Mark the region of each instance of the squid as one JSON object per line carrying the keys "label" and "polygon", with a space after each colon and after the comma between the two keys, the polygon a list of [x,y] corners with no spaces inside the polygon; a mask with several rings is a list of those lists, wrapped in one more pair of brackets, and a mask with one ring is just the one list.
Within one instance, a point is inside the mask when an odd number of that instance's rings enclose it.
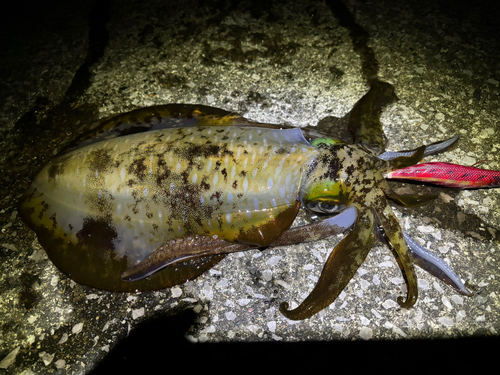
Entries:
{"label": "squid", "polygon": [[[385,152],[385,140],[378,116],[384,105],[380,100],[392,87],[379,82],[354,107],[348,117],[348,129],[353,138],[349,142],[330,137],[328,129],[302,128],[253,122],[231,112],[199,105],[174,104],[140,109],[104,121],[99,127],[83,135],[43,168],[19,201],[19,212],[22,219],[36,234],[51,261],[64,273],[78,283],[105,290],[126,292],[167,288],[197,277],[213,267],[229,253],[316,241],[349,230],[348,234],[331,252],[315,287],[298,307],[291,309],[286,301],[281,304],[280,311],[287,319],[298,320],[309,318],[331,304],[353,277],[380,235],[394,254],[407,285],[406,296],[398,296],[398,303],[405,308],[413,307],[418,297],[415,263],[467,296],[472,294],[447,264],[403,232],[389,204],[388,198],[411,207],[436,198],[432,196],[400,195],[391,190],[385,178],[411,178],[418,173],[406,170],[419,162],[425,156],[443,151],[457,141],[458,137],[408,151]],[[304,226],[292,227],[294,219],[302,207],[324,219]]]}

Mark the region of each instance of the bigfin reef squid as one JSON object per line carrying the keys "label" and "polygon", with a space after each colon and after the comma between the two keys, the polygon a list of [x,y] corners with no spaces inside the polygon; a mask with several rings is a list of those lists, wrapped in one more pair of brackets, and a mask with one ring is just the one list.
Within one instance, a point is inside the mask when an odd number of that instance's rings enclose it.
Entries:
{"label": "bigfin reef squid", "polygon": [[[289,319],[297,320],[309,318],[331,304],[353,277],[379,236],[383,238],[395,256],[407,285],[406,297],[398,297],[398,303],[406,309],[414,305],[418,297],[417,280],[413,264],[417,264],[465,295],[472,295],[447,264],[403,232],[389,204],[388,198],[408,206],[425,203],[436,196],[397,195],[387,185],[386,178],[410,178],[425,175],[426,181],[454,184],[446,175],[460,166],[451,165],[433,181],[431,173],[407,171],[425,156],[443,151],[457,141],[458,137],[407,151],[385,152],[385,139],[379,117],[382,108],[395,97],[392,86],[378,82],[353,108],[345,121],[353,141],[347,142],[331,138],[327,129],[303,128],[252,122],[236,114],[219,109],[198,105],[173,104],[140,109],[111,118],[78,139],[43,168],[19,201],[20,217],[37,235],[39,241],[53,263],[77,283],[112,291],[129,291],[163,289],[197,277],[213,267],[228,253],[315,241],[353,228],[330,254],[316,285],[307,298],[294,310],[284,301],[279,310]],[[324,219],[304,226],[290,228],[300,208],[313,212]],[[489,187],[498,186],[499,172],[491,170],[492,175]]]}

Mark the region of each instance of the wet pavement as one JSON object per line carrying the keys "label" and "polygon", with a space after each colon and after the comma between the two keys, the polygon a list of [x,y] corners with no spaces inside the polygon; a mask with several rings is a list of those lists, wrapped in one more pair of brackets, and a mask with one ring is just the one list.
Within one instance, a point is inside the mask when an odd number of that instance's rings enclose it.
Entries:
{"label": "wet pavement", "polygon": [[[160,291],[137,293],[108,293],[75,284],[50,263],[35,236],[18,218],[16,202],[43,165],[70,141],[102,119],[137,108],[170,103],[196,103],[234,111],[254,121],[312,127],[344,116],[376,80],[393,84],[399,100],[386,108],[381,119],[391,150],[409,149],[460,134],[459,145],[441,155],[427,159],[470,165],[485,160],[479,167],[500,170],[499,47],[498,8],[443,1],[421,1],[412,6],[390,1],[271,2],[223,1],[202,2],[132,1],[68,1],[49,7],[34,3],[28,12],[7,21],[0,38],[3,52],[0,61],[1,137],[0,272],[0,372],[78,374],[103,371],[118,362],[133,369],[139,359],[151,355],[147,362],[173,361],[187,351],[208,359],[208,353],[233,351],[232,343],[261,343],[249,351],[267,357],[284,342],[344,342],[348,349],[363,350],[347,340],[383,340],[388,349],[394,349],[392,340],[453,339],[497,337],[500,331],[500,292],[499,287],[500,189],[463,191],[408,184],[393,185],[402,192],[436,192],[438,201],[416,209],[392,205],[404,230],[450,264],[475,294],[471,298],[462,296],[418,268],[420,298],[412,309],[401,309],[395,300],[405,291],[404,281],[390,250],[381,244],[374,247],[350,284],[332,305],[306,321],[291,322],[278,313],[279,304],[285,300],[295,307],[311,291],[331,250],[342,236],[310,244],[229,255],[208,273],[186,284]],[[170,357],[161,358],[164,346]]]}

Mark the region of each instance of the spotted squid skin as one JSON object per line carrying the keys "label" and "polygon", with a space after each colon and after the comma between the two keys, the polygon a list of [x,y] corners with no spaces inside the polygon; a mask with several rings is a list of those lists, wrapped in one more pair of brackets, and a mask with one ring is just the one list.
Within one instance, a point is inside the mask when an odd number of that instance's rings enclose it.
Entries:
{"label": "spotted squid skin", "polygon": [[399,297],[398,302],[403,307],[411,307],[418,298],[417,280],[410,255],[397,219],[387,202],[386,195],[389,189],[382,173],[388,166],[385,162],[375,157],[373,153],[358,145],[349,145],[342,143],[330,144],[326,142],[318,144],[321,153],[310,168],[301,189],[302,198],[305,205],[311,202],[323,202],[333,205],[355,206],[358,211],[358,219],[353,231],[332,251],[325,265],[317,284],[307,298],[295,309],[289,310],[286,302],[280,306],[280,310],[288,319],[299,320],[308,318],[330,305],[346,286],[366,257],[374,242],[377,221],[388,238],[388,245],[394,253],[408,285],[408,291],[406,299]]}
{"label": "spotted squid skin", "polygon": [[127,269],[141,262],[166,241],[191,235],[215,236],[228,241],[267,246],[292,224],[299,208],[299,189],[305,168],[320,152],[305,140],[300,129],[269,129],[209,126],[159,130],[136,134],[100,142],[76,150],[55,159],[41,171],[21,200],[20,208],[21,216],[38,234],[40,241],[54,263],[77,282],[99,288],[113,290],[157,289],[169,286],[161,276],[155,275],[147,280],[128,282],[121,280],[120,275]]}

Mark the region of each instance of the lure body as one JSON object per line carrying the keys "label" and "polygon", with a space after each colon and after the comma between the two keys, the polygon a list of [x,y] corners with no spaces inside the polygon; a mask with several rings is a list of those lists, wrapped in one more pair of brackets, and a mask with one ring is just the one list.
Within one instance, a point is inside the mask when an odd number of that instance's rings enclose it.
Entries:
{"label": "lure body", "polygon": [[435,184],[448,187],[463,188],[471,189],[478,188],[492,188],[500,186],[500,171],[482,169],[473,167],[469,167],[450,163],[440,162],[431,162],[427,163],[423,163],[397,170],[388,173],[387,177],[393,179],[407,179]]}

